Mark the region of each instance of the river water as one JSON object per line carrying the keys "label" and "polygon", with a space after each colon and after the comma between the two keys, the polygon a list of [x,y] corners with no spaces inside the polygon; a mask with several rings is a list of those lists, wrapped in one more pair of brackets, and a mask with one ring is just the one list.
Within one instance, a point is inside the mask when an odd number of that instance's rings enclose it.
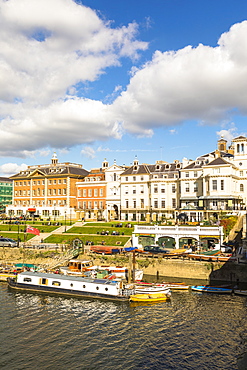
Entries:
{"label": "river water", "polygon": [[0,283],[0,370],[45,369],[120,370],[189,369],[232,369],[247,369],[247,297],[240,297],[232,295],[200,294],[189,291],[172,292],[171,301],[148,305],[107,302],[99,300],[90,300],[58,297],[28,293],[17,293],[10,290],[6,283]]}

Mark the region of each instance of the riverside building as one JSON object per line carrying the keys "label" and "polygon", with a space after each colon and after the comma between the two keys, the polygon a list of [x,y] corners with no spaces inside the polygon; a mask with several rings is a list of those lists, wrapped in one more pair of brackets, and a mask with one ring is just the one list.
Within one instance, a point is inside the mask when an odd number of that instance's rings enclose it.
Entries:
{"label": "riverside building", "polygon": [[79,217],[88,220],[106,220],[108,221],[120,219],[120,204],[121,200],[120,187],[120,175],[122,174],[126,167],[118,166],[114,160],[114,165],[110,166],[106,159],[102,162],[102,167],[97,169],[92,169],[88,175],[81,181],[77,182],[77,202]]}
{"label": "riverside building", "polygon": [[132,166],[125,170],[121,175],[121,219],[128,221],[161,221],[167,219],[174,218],[179,202],[179,175],[182,164],[178,161],[174,161],[174,163],[168,163],[164,161],[156,161],[155,165],[145,164],[139,164],[139,160],[135,159]]}
{"label": "riverside building", "polygon": [[73,219],[76,217],[77,200],[76,187],[76,181],[84,179],[89,172],[81,167],[83,165],[66,162],[67,163],[59,163],[55,152],[50,164],[30,166],[25,170],[11,177],[13,184],[13,196],[12,205],[7,206],[6,212],[8,216],[38,216],[57,220],[62,217],[64,218]]}
{"label": "riverside building", "polygon": [[4,177],[0,177],[0,213],[4,213],[5,211],[6,206],[12,203],[12,194],[13,184],[12,186],[13,181],[11,179]]}
{"label": "riverside building", "polygon": [[30,166],[24,171],[11,177],[13,184],[13,196],[12,205],[7,206],[6,213],[10,216],[19,216],[29,214],[34,214],[48,218],[69,217],[73,219],[98,220],[112,221],[110,220],[159,222],[172,220],[176,222],[181,214],[185,214],[188,221],[197,222],[213,217],[217,219],[222,212],[230,214],[246,213],[247,195],[247,137],[239,136],[232,140],[231,146],[227,147],[227,141],[222,138],[218,140],[216,151],[204,154],[193,160],[184,158],[181,162],[177,160],[171,163],[158,160],[153,164],[140,164],[136,157],[131,166],[118,166],[115,161],[110,167],[108,162],[104,160],[101,167],[87,172],[80,164],[66,163],[59,163],[56,154],[53,155],[51,165]]}

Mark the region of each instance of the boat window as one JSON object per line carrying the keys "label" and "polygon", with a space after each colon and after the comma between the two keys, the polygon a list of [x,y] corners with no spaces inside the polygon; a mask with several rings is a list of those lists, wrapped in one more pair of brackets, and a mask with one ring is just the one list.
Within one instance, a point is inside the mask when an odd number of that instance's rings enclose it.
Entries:
{"label": "boat window", "polygon": [[61,284],[61,283],[57,281],[53,281],[52,284],[52,285],[56,286],[60,286]]}
{"label": "boat window", "polygon": [[108,291],[108,288],[106,286],[105,291]]}
{"label": "boat window", "polygon": [[31,282],[33,280],[30,278],[26,277],[22,280],[25,282]]}
{"label": "boat window", "polygon": [[70,286],[73,287],[73,283],[71,283]]}
{"label": "boat window", "polygon": [[41,280],[41,284],[44,285],[48,284],[47,283],[47,279],[46,278],[42,278]]}
{"label": "boat window", "polygon": [[83,288],[86,288],[86,285],[83,285]]}
{"label": "boat window", "polygon": [[96,290],[99,290],[99,287],[97,285]]}

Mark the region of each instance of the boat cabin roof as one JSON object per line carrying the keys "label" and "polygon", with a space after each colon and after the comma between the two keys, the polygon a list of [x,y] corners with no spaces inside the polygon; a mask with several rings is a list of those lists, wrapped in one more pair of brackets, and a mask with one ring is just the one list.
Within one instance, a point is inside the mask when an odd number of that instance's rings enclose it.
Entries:
{"label": "boat cabin roof", "polygon": [[92,261],[88,260],[74,259],[70,259],[69,262],[85,263],[92,263]]}
{"label": "boat cabin roof", "polygon": [[31,277],[48,278],[59,280],[63,280],[77,282],[83,282],[99,284],[110,285],[115,285],[119,283],[120,282],[112,280],[106,279],[102,279],[92,278],[77,276],[64,275],[48,273],[36,272],[27,271],[19,274],[18,275]]}

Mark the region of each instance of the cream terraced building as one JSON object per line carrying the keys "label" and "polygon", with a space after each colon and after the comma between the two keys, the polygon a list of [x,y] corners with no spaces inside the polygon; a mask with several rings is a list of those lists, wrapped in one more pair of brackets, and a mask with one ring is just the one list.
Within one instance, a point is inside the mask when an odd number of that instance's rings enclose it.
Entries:
{"label": "cream terraced building", "polygon": [[181,191],[180,196],[180,212],[186,212],[190,221],[200,221],[211,216],[218,217],[218,213],[225,212],[232,214],[244,213],[246,209],[247,199],[247,141],[246,137],[240,136],[233,140],[228,150],[226,140],[222,139],[218,140],[218,147],[215,151],[199,157],[194,161],[183,161],[183,169],[181,170],[180,187]]}
{"label": "cream terraced building", "polygon": [[115,163],[111,166],[104,159],[101,169],[83,170],[82,165],[69,163],[59,163],[55,154],[50,165],[29,166],[27,170],[11,177],[14,185],[12,205],[7,206],[7,214],[15,216],[25,214],[34,210],[38,214],[45,217],[63,217],[69,214],[73,218],[79,219],[83,217],[87,220],[100,218],[109,221],[113,220],[157,222],[171,219],[177,221],[182,214],[190,221],[198,222],[211,217],[218,218],[220,213],[237,214],[246,213],[247,197],[247,137],[239,136],[232,140],[231,145],[227,148],[227,142],[223,137],[218,141],[216,150],[200,156],[194,160],[189,160],[185,158],[181,161],[176,160],[171,163],[157,160],[155,164],[140,164],[136,157],[131,166],[120,166]]}
{"label": "cream terraced building", "polygon": [[172,164],[164,161],[156,161],[155,165],[140,164],[136,158],[133,165],[121,174],[121,216],[123,220],[144,221],[163,221],[170,218],[177,220],[181,214],[185,214],[189,222],[198,222],[211,217],[218,218],[220,213],[237,214],[246,212],[247,196],[247,138],[242,135],[232,140],[231,144],[227,149],[227,141],[221,138],[215,151],[200,156],[195,160],[189,160],[185,158],[180,162],[176,160]]}
{"label": "cream terraced building", "polygon": [[169,218],[174,218],[179,202],[179,172],[183,164],[176,160],[174,163],[169,163],[162,161],[157,161],[155,165],[145,164],[139,164],[139,160],[135,159],[132,166],[121,174],[121,219],[127,221],[159,221]]}

